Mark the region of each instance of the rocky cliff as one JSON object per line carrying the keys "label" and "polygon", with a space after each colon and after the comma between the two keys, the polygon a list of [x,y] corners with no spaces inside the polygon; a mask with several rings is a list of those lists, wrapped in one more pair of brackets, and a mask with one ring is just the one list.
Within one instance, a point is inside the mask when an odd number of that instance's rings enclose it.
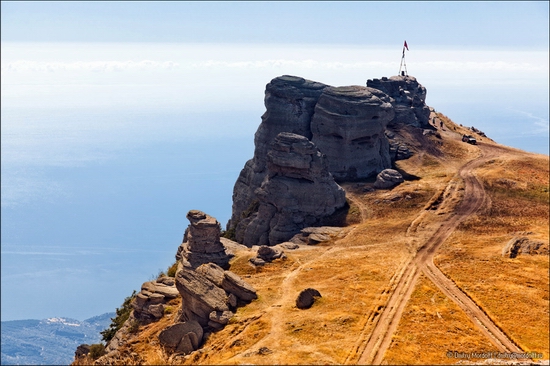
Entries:
{"label": "rocky cliff", "polygon": [[[280,178],[275,178],[273,172],[274,167],[273,156],[280,154],[280,140],[276,141],[280,133],[291,133],[309,139],[326,162],[329,174],[337,181],[353,181],[375,176],[385,169],[391,168],[392,161],[401,158],[407,158],[411,155],[406,146],[388,142],[385,131],[389,125],[396,129],[401,125],[429,128],[429,111],[425,103],[426,89],[418,83],[414,77],[405,76],[368,80],[367,87],[357,86],[335,87],[293,76],[282,76],[272,80],[266,87],[265,100],[266,111],[262,117],[262,121],[255,135],[255,150],[253,158],[246,162],[234,186],[232,216],[227,225],[228,232],[239,242],[247,245],[264,244],[272,245],[288,239],[305,227],[317,224],[341,206],[342,198],[334,199],[334,192],[329,189],[326,196],[321,196],[318,190],[314,199],[327,202],[322,209],[309,210],[301,200],[298,208],[289,209],[279,206],[286,200],[275,195],[289,196],[288,189],[277,190],[275,182],[282,181],[284,174],[278,173]],[[327,180],[326,176],[313,178],[314,171],[304,165],[298,179],[294,177],[292,192],[309,189],[298,183],[315,180]],[[284,159],[296,159],[296,151]],[[271,158],[271,173],[268,165]],[[310,177],[304,180],[304,174]]]}
{"label": "rocky cliff", "polygon": [[277,135],[267,155],[267,174],[262,184],[254,193],[258,200],[258,210],[243,220],[238,232],[238,236],[245,245],[274,245],[288,240],[305,227],[318,225],[321,218],[327,217],[346,204],[345,193],[341,186],[337,185],[329,171],[326,157],[315,145],[304,136],[291,133],[284,132]]}

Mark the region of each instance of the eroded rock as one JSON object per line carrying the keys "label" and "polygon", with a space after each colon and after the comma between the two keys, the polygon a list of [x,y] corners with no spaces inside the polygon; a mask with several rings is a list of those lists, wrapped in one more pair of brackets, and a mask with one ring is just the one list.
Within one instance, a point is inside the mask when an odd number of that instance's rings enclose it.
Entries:
{"label": "eroded rock", "polygon": [[386,169],[378,174],[375,182],[374,187],[378,189],[387,189],[396,186],[404,181],[403,176],[397,171],[393,169]]}
{"label": "eroded rock", "polygon": [[368,177],[390,167],[389,144],[384,132],[389,121],[393,120],[394,112],[388,96],[378,90],[359,86],[349,86],[345,87],[330,87],[325,89],[319,98],[311,122],[312,140],[327,158],[329,170],[336,180],[349,181]]}
{"label": "eroded rock", "polygon": [[287,241],[304,227],[314,226],[346,204],[345,192],[334,180],[328,169],[325,157],[312,142],[303,136],[290,133],[281,133],[276,137],[268,156],[268,174],[261,186],[255,193],[259,201],[258,211],[251,216],[244,229],[243,242],[246,246],[261,245],[274,245]]}
{"label": "eroded rock", "polygon": [[166,348],[171,353],[177,353],[188,354],[198,349],[202,341],[203,335],[203,329],[199,323],[193,320],[177,323],[167,327],[161,331],[158,337],[160,344]]}
{"label": "eroded rock", "polygon": [[275,247],[264,246],[260,246],[257,251],[257,255],[249,260],[253,264],[256,266],[261,266],[271,262],[276,259],[287,257],[284,253],[284,251],[279,248]]}
{"label": "eroded rock", "polygon": [[430,109],[425,103],[427,91],[413,76],[393,76],[389,78],[384,77],[367,81],[367,87],[376,88],[391,97],[391,103],[395,112],[393,119],[389,122],[388,126],[395,126],[399,124],[404,124],[411,125],[415,127],[426,128],[430,128],[429,119],[430,113]]}
{"label": "eroded rock", "polygon": [[254,136],[255,149],[253,158],[246,162],[235,184],[233,192],[233,199],[232,216],[227,226],[229,230],[234,230],[236,241],[242,243],[245,229],[249,221],[249,217],[252,213],[257,212],[258,202],[255,192],[261,185],[267,173],[267,155],[270,145],[278,134],[282,132],[289,132],[311,138],[310,121],[317,101],[322,92],[327,85],[298,77],[285,75],[274,79],[266,85],[264,102],[266,109],[265,113],[261,116],[262,121]]}
{"label": "eroded rock", "polygon": [[514,237],[506,244],[502,251],[502,255],[511,258],[516,258],[519,254],[528,255],[549,255],[549,249],[548,244],[542,241],[532,240],[526,237]]}
{"label": "eroded rock", "polygon": [[221,229],[220,223],[214,218],[201,211],[195,210],[190,210],[187,215],[190,224],[186,230],[183,242],[178,249],[176,256],[177,260],[185,259],[194,269],[202,264],[211,262],[216,264],[225,269],[229,268],[229,261],[232,257],[232,254],[226,250],[220,239]]}

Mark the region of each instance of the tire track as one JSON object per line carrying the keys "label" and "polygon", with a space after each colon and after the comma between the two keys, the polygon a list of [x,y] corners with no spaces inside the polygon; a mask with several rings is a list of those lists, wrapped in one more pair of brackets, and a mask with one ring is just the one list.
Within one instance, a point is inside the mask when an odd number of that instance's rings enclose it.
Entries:
{"label": "tire track", "polygon": [[[411,295],[421,271],[447,296],[455,302],[500,351],[507,352],[522,352],[521,348],[514,343],[485,313],[480,307],[438,269],[433,262],[433,258],[437,250],[445,241],[462,221],[479,210],[487,199],[482,185],[473,174],[473,170],[497,155],[501,149],[487,145],[480,144],[482,155],[468,162],[459,169],[457,176],[465,182],[464,197],[460,205],[455,209],[453,214],[445,221],[441,225],[423,246],[419,248],[413,261],[407,264],[404,272],[384,308],[370,336],[367,340],[362,353],[358,361],[359,364],[380,364],[396,330],[404,309]],[[347,362],[351,361],[349,356]]]}

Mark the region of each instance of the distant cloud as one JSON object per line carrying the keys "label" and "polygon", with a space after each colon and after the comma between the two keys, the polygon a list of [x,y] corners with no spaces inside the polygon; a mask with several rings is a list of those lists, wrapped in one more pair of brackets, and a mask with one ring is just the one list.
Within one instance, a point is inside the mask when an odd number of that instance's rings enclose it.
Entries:
{"label": "distant cloud", "polygon": [[547,65],[527,63],[518,63],[499,61],[480,62],[464,61],[427,61],[429,62],[411,63],[411,65],[423,66],[431,69],[461,71],[497,71],[501,72],[522,71],[531,72],[544,71],[548,71]]}
{"label": "distant cloud", "polygon": [[263,68],[267,69],[271,68],[288,67],[297,67],[313,69],[342,69],[346,68],[351,69],[359,69],[371,67],[377,67],[394,64],[395,63],[372,62],[355,62],[351,63],[339,62],[327,62],[312,60],[311,59],[305,60],[273,59],[268,60],[244,61],[233,62],[210,60],[191,64],[191,66],[195,68],[235,68],[248,69],[253,68],[258,69]]}
{"label": "distant cloud", "polygon": [[169,70],[177,67],[181,64],[171,61],[163,61],[163,62],[147,60],[137,61],[87,61],[65,62],[44,62],[24,60],[20,60],[2,64],[1,68],[2,72],[12,71],[16,72],[37,71],[45,71],[49,72],[64,71],[81,71],[104,72],[127,71],[132,71],[148,69],[154,69]]}
{"label": "distant cloud", "polygon": [[532,120],[535,129],[524,131],[522,134],[532,135],[547,134],[550,132],[550,126],[548,118],[539,117],[529,112],[519,110],[509,109],[514,112],[521,114]]}

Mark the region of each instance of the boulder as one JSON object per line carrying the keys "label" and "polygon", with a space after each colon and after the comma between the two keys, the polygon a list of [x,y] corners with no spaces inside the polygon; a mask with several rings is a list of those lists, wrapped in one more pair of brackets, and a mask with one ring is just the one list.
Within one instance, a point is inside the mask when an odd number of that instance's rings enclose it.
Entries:
{"label": "boulder", "polygon": [[234,316],[234,313],[230,311],[224,311],[222,312],[218,311],[214,311],[210,313],[209,317],[210,321],[211,321],[224,325],[228,324],[229,320]]}
{"label": "boulder", "polygon": [[258,211],[252,215],[250,221],[241,223],[247,225],[244,229],[243,242],[246,246],[261,245],[274,245],[287,241],[304,227],[313,226],[317,224],[334,213],[337,209],[342,208],[346,203],[344,190],[336,183],[327,168],[327,163],[324,155],[319,152],[315,145],[304,136],[288,133],[281,133],[276,137],[268,156],[268,174],[261,186],[254,192],[259,201]]}
{"label": "boulder", "polygon": [[250,262],[256,266],[261,266],[273,261],[273,260],[281,258],[286,258],[284,251],[279,248],[266,246],[260,246],[257,251],[257,255],[249,260]]}
{"label": "boulder", "polygon": [[412,156],[412,152],[410,151],[409,147],[404,144],[397,142],[394,142],[390,143],[390,157],[392,161],[404,160],[409,158]]}
{"label": "boulder", "polygon": [[516,258],[519,254],[528,255],[549,255],[549,249],[548,244],[542,241],[532,240],[526,237],[514,237],[506,244],[502,251],[502,255],[511,258]]}
{"label": "boulder", "polygon": [[239,299],[243,302],[248,302],[257,298],[255,289],[237,275],[230,271],[225,271],[214,263],[203,264],[195,269],[186,262],[180,266],[176,276],[176,286],[182,297],[182,305],[179,320],[184,321],[192,320],[196,321],[204,327],[210,326],[216,330],[221,329],[233,315],[232,309],[236,309]]}
{"label": "boulder", "polygon": [[190,320],[191,321],[181,322],[169,326],[160,332],[158,338],[160,344],[172,353],[177,353],[188,354],[198,349],[203,337],[203,330],[200,324],[196,321]]}
{"label": "boulder", "polygon": [[292,237],[290,240],[294,245],[304,244],[311,245],[315,245],[324,241],[327,241],[338,235],[342,231],[342,227],[321,226],[319,227],[308,227],[301,230],[301,232]]}
{"label": "boulder", "polygon": [[183,269],[176,274],[176,286],[182,297],[182,320],[194,320],[198,322],[203,326],[207,325],[209,320],[209,316],[212,311],[224,311],[229,310],[227,303],[228,300],[226,292],[221,288],[217,286],[205,276],[197,272],[192,267],[183,267]]}
{"label": "boulder", "polygon": [[315,112],[311,121],[312,141],[326,157],[330,173],[339,181],[349,181],[366,178],[392,166],[389,155],[389,144],[384,132],[389,121],[393,120],[394,112],[389,97],[375,89],[358,86],[348,86],[344,87],[327,87],[322,93],[315,107]]}
{"label": "boulder", "polygon": [[378,174],[375,182],[374,187],[378,189],[387,189],[397,185],[404,181],[403,176],[397,171],[393,169],[386,169]]}
{"label": "boulder", "polygon": [[247,283],[239,276],[234,273],[229,271],[225,271],[224,275],[224,279],[222,283],[222,288],[229,293],[233,294],[239,299],[245,302],[249,302],[257,298],[257,295],[255,290],[252,286]]}
{"label": "boulder", "polygon": [[317,298],[322,297],[320,293],[316,289],[310,288],[309,288],[300,292],[300,293],[296,301],[296,307],[300,309],[307,309],[311,307]]}
{"label": "boulder", "polygon": [[[170,299],[175,298],[180,295],[175,286],[175,279],[170,277],[161,277],[155,281],[151,281],[143,283],[141,289],[141,290],[150,291],[148,292],[160,294]],[[166,283],[171,283],[171,285],[167,285]],[[158,281],[165,281],[161,282]]]}

